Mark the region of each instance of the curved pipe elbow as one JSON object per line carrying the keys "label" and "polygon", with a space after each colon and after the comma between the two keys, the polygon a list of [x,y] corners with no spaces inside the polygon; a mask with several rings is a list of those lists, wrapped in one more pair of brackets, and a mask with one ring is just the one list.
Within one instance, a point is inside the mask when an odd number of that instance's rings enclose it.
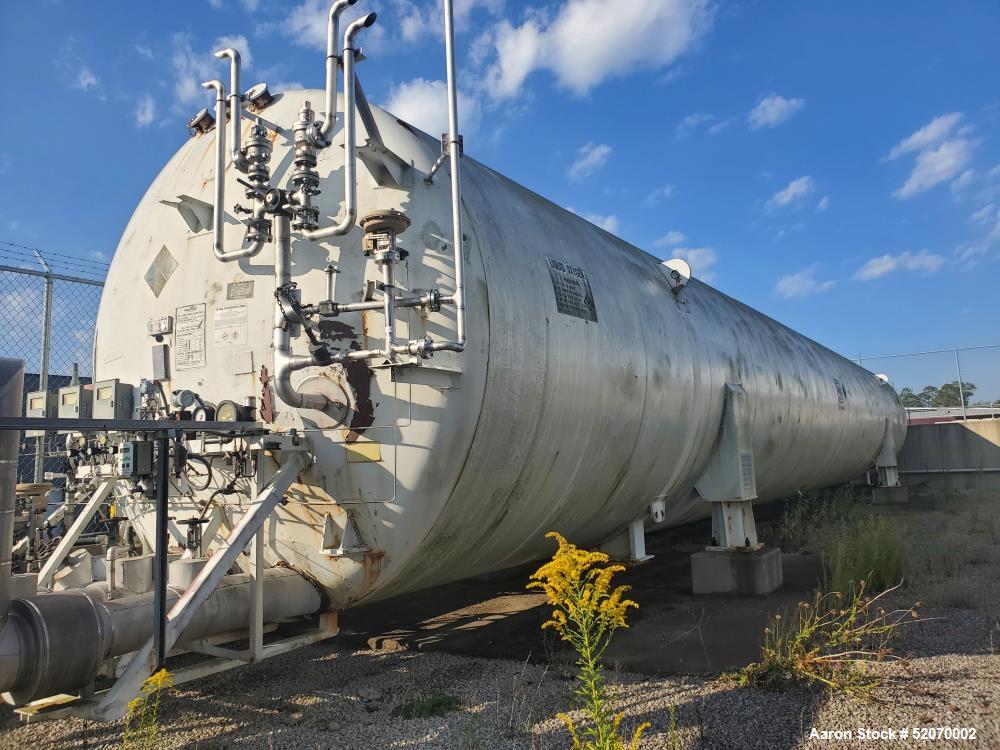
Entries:
{"label": "curved pipe elbow", "polygon": [[325,411],[330,405],[329,399],[321,394],[306,394],[298,391],[291,385],[291,373],[315,364],[310,356],[292,355],[280,350],[276,350],[274,359],[275,371],[274,385],[276,394],[281,401],[291,407],[301,409],[313,409],[319,411]]}
{"label": "curved pipe elbow", "polygon": [[301,233],[304,239],[312,241],[317,241],[329,238],[335,236],[341,236],[350,232],[356,223],[357,215],[356,207],[350,206],[346,208],[344,218],[336,225],[322,229],[312,230],[303,230]]}
{"label": "curved pipe elbow", "polygon": [[339,40],[339,18],[342,12],[350,6],[355,4],[358,0],[335,0],[329,10],[327,30],[326,76],[325,119],[316,132],[316,147],[321,148],[328,147],[332,142],[332,134],[337,114],[337,81],[340,52],[336,47]]}
{"label": "curved pipe elbow", "polygon": [[363,17],[358,18],[349,25],[346,31],[344,45],[345,50],[352,49],[352,44],[356,35],[363,29],[372,26],[377,19],[377,12],[372,12]]}
{"label": "curved pipe elbow", "polygon": [[240,134],[242,115],[241,103],[242,95],[240,83],[241,69],[241,55],[236,49],[230,47],[215,52],[214,57],[221,59],[228,59],[230,63],[230,88],[229,93],[230,109],[231,157],[234,165],[241,171],[245,171],[246,159],[241,149]]}

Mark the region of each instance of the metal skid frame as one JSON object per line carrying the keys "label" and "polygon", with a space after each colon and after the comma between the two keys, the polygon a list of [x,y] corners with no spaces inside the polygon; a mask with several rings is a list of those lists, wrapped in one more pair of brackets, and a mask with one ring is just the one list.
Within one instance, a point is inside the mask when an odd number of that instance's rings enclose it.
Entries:
{"label": "metal skid frame", "polygon": [[[15,709],[25,722],[72,715],[104,721],[116,720],[125,714],[128,702],[139,692],[148,676],[163,666],[168,655],[195,652],[212,658],[174,671],[171,678],[177,684],[278,655],[338,634],[337,612],[319,613],[317,627],[265,645],[264,598],[264,523],[311,460],[308,445],[296,434],[270,434],[255,423],[156,422],[141,420],[77,420],[0,418],[0,429],[59,429],[64,421],[80,432],[127,431],[141,432],[158,443],[156,470],[157,479],[153,633],[138,651],[115,658],[125,669],[111,687],[103,691],[84,690],[81,696],[54,695]],[[166,612],[169,442],[186,432],[224,432],[244,441],[247,449],[265,454],[280,453],[283,460],[265,484],[263,477],[263,461],[257,474],[250,505],[178,600]],[[251,549],[251,609],[246,631],[236,631],[184,641],[180,638],[188,624],[249,545]],[[39,587],[50,588],[54,575],[93,516],[124,477],[100,476],[90,497],[39,574]],[[248,648],[241,650],[224,648],[216,644],[249,637]]]}

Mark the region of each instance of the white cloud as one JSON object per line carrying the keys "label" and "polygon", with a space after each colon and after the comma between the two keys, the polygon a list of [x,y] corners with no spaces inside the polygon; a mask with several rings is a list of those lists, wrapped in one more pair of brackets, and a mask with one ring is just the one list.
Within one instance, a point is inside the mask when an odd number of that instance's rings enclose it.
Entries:
{"label": "white cloud", "polygon": [[918,154],[914,168],[906,181],[894,194],[898,198],[909,199],[957,175],[970,161],[972,153],[972,142],[966,139],[946,140],[936,147],[925,149]]}
{"label": "white cloud", "polygon": [[816,266],[811,266],[796,273],[782,276],[776,284],[775,290],[778,295],[786,299],[801,298],[825,292],[834,287],[836,282],[832,280],[821,280],[816,278]]}
{"label": "white cloud", "polygon": [[210,49],[196,52],[192,47],[190,34],[178,33],[173,36],[172,42],[173,48],[170,63],[174,78],[174,94],[177,101],[185,105],[210,101],[210,93],[200,86],[202,82],[217,78],[229,85],[228,61],[215,58],[213,53],[221,48],[232,47],[239,50],[244,71],[252,69],[253,59],[248,40],[242,35],[223,36],[216,39]]}
{"label": "white cloud", "polygon": [[895,159],[904,154],[925,149],[936,145],[946,139],[962,118],[962,113],[955,112],[939,116],[894,146],[887,158]]}
{"label": "white cloud", "polygon": [[654,241],[653,245],[657,247],[666,247],[681,244],[685,239],[685,235],[681,232],[674,230],[668,232],[662,237]]}
{"label": "white cloud", "polygon": [[685,116],[677,125],[675,129],[675,139],[680,140],[690,135],[703,125],[715,120],[715,116],[709,113],[697,112]]}
{"label": "white cloud", "polygon": [[674,194],[675,189],[674,185],[666,184],[655,189],[649,193],[643,201],[643,204],[650,207],[657,205],[668,199]]}
{"label": "white cloud", "polygon": [[829,196],[823,196],[817,204],[816,211],[820,213],[824,212],[828,209],[830,204],[830,200]]}
{"label": "white cloud", "polygon": [[90,66],[76,51],[76,39],[70,35],[61,46],[61,50],[54,60],[54,64],[66,86],[84,92],[92,92],[102,101],[106,100],[106,96],[101,85],[100,79]]}
{"label": "white cloud", "polygon": [[983,206],[972,214],[970,216],[971,220],[978,223],[988,223],[992,218],[995,212],[995,207],[993,203],[990,203]]}
{"label": "white cloud", "polygon": [[584,178],[603,166],[608,160],[613,149],[607,144],[597,144],[590,142],[579,149],[577,157],[567,172],[570,178],[576,180]]}
{"label": "white cloud", "polygon": [[711,27],[714,15],[713,4],[707,0],[617,0],[612,6],[605,0],[565,0],[554,14],[534,11],[519,27],[503,20],[494,28],[495,60],[489,72],[489,88],[495,98],[511,97],[517,94],[528,75],[537,70],[546,69],[554,74],[559,84],[578,94],[583,94],[608,79],[626,75],[636,70],[653,70],[665,67],[692,49]]}
{"label": "white cloud", "polygon": [[[447,87],[445,81],[431,81],[419,78],[395,85],[391,90],[385,108],[401,119],[437,138],[448,131],[447,98]],[[460,91],[458,104],[461,117],[461,129],[464,134],[474,133],[480,123],[482,107],[478,100]]]}
{"label": "white cloud", "polygon": [[792,181],[784,188],[773,195],[766,204],[770,207],[784,207],[796,202],[813,192],[815,188],[815,184],[810,176],[803,176]]}
{"label": "white cloud", "polygon": [[971,159],[974,141],[967,137],[972,131],[971,126],[958,127],[962,117],[962,113],[955,112],[938,116],[894,146],[886,158],[891,161],[905,154],[916,153],[914,166],[907,180],[893,195],[898,198],[909,199],[935,186],[958,176],[951,186],[956,191],[961,190],[971,182],[974,176],[974,171],[965,169]]}
{"label": "white cloud", "polygon": [[691,267],[693,276],[707,283],[712,281],[717,277],[713,269],[719,258],[713,248],[709,247],[693,248],[679,247],[671,250],[671,257],[686,260]]}
{"label": "white cloud", "polygon": [[793,115],[804,107],[805,99],[795,98],[787,99],[777,94],[773,93],[761,99],[758,103],[748,114],[747,118],[753,131],[766,127],[774,127],[790,119]]}
{"label": "white cloud", "polygon": [[150,60],[154,60],[154,53],[151,47],[141,44],[135,44],[133,48],[136,53],[142,57]]}
{"label": "white cloud", "polygon": [[975,177],[975,169],[967,169],[953,181],[950,186],[953,192],[958,193],[969,187],[972,183]]}
{"label": "white cloud", "polygon": [[138,97],[134,111],[134,121],[137,128],[143,128],[149,125],[154,121],[156,112],[155,101],[150,93],[144,93]]}
{"label": "white cloud", "polygon": [[[281,32],[299,46],[325,51],[326,43],[328,14],[330,3],[325,0],[306,0],[302,4],[294,7],[279,25]],[[341,28],[345,26],[342,21]]]}
{"label": "white cloud", "polygon": [[571,207],[567,207],[568,210],[586,220],[611,233],[617,233],[619,226],[619,221],[617,217],[613,215],[604,215],[593,213],[580,211]]}
{"label": "white cloud", "polygon": [[859,268],[854,275],[854,280],[867,281],[876,279],[897,271],[907,271],[928,274],[938,270],[944,265],[945,260],[942,256],[931,253],[927,250],[922,250],[916,253],[907,251],[897,255],[888,254],[872,258]]}

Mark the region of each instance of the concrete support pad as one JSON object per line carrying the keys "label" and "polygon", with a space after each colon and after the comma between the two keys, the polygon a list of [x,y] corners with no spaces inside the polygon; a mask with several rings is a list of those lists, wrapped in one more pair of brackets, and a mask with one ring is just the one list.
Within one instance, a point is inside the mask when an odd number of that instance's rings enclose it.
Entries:
{"label": "concrete support pad", "polygon": [[705,550],[691,555],[692,584],[693,594],[735,594],[747,596],[758,596],[772,593],[782,585],[783,575],[780,548],[766,548],[752,551],[738,550]]}
{"label": "concrete support pad", "polygon": [[878,505],[887,504],[904,504],[908,502],[908,488],[902,485],[891,487],[877,487],[873,488],[873,503]]}

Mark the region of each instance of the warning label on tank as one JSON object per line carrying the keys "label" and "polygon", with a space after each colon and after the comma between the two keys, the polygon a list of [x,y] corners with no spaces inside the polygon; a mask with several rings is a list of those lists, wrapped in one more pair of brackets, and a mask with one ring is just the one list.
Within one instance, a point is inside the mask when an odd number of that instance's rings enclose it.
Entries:
{"label": "warning label on tank", "polygon": [[214,312],[213,327],[213,342],[215,346],[231,346],[245,343],[247,339],[247,305],[233,305],[216,308]]}
{"label": "warning label on tank", "polygon": [[205,327],[206,323],[206,305],[202,303],[180,307],[176,309],[175,357],[175,366],[178,370],[198,368],[206,365]]}
{"label": "warning label on tank", "polygon": [[597,322],[596,308],[591,288],[586,275],[582,268],[547,256],[547,262],[556,300],[557,309],[560,313],[576,317],[593,322]]}

